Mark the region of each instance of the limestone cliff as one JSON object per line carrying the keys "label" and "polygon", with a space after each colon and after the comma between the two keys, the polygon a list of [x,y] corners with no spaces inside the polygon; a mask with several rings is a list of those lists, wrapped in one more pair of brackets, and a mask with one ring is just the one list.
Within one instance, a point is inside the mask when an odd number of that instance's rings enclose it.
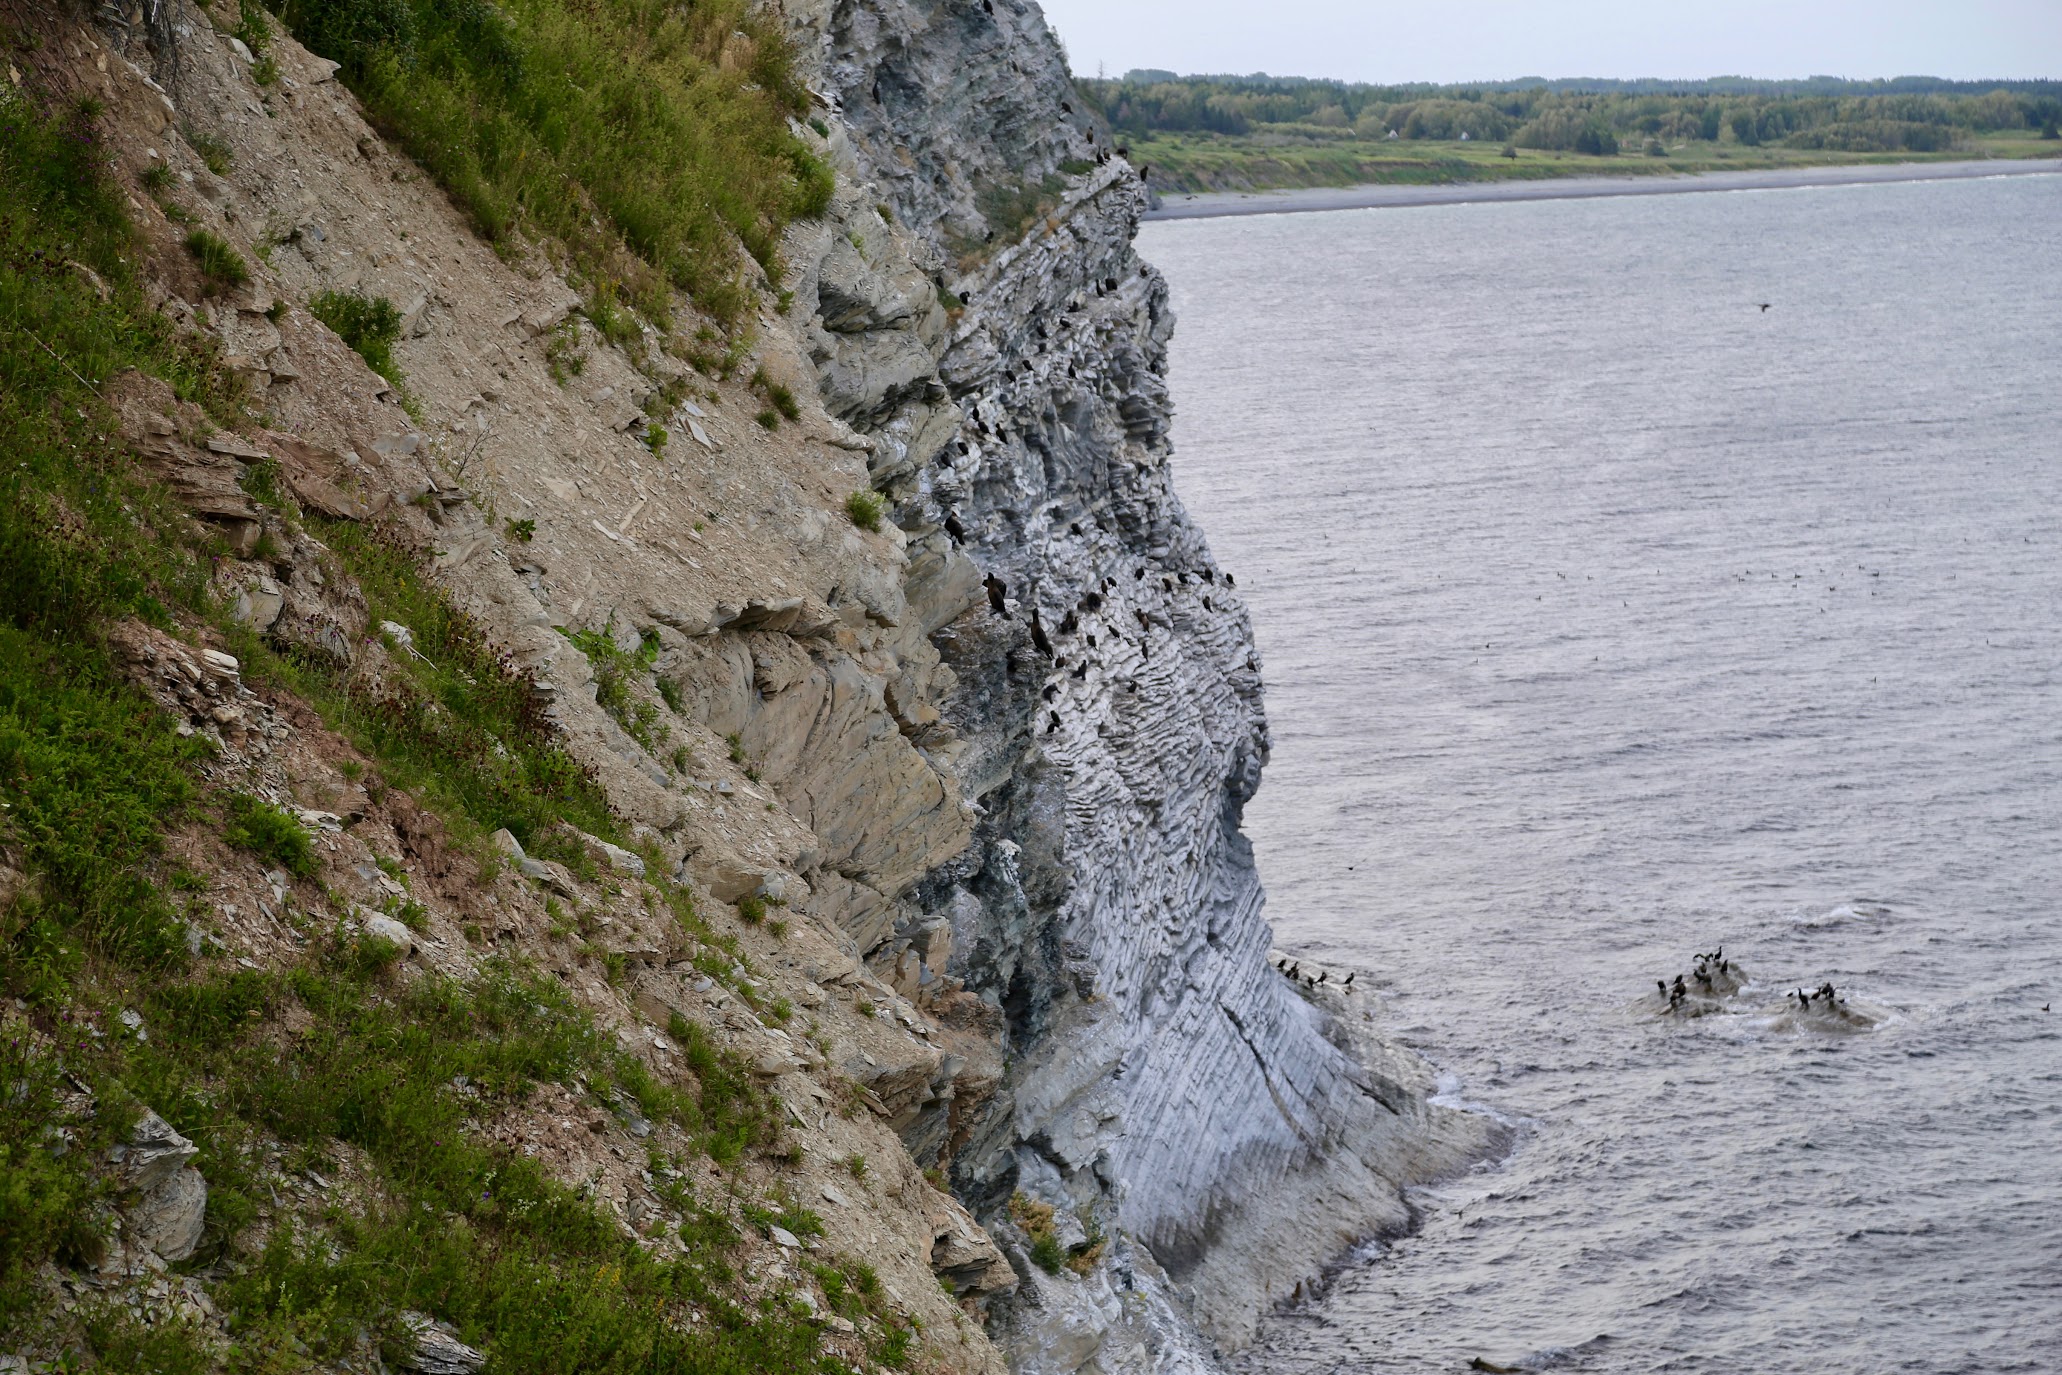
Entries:
{"label": "limestone cliff", "polygon": [[[1426,1106],[1423,1076],[1398,1056],[1373,1069],[1269,963],[1259,884],[1238,820],[1268,752],[1258,665],[1244,608],[1172,489],[1164,367],[1172,320],[1163,279],[1132,250],[1146,189],[1074,97],[1057,44],[1034,4],[860,3],[790,12],[819,61],[823,94],[851,137],[848,178],[877,185],[914,241],[905,251],[964,303],[935,334],[848,310],[868,267],[834,244],[812,284],[820,329],[811,345],[827,408],[879,439],[869,468],[913,540],[912,586],[953,586],[961,557],[977,563],[997,599],[939,627],[934,637],[960,684],[942,708],[976,766],[961,775],[982,814],[972,847],[926,876],[876,960],[897,960],[943,920],[953,951],[940,971],[1002,1009],[1013,1066],[999,1094],[972,1120],[914,1139],[921,1151],[944,1139],[959,1191],[992,1218],[1014,1190],[1141,1243],[1078,1280],[1048,1281],[1017,1257],[1029,1284],[1005,1323],[1021,1369],[1180,1367],[1192,1362],[1167,1305],[1227,1346],[1246,1340],[1259,1313],[1356,1239],[1402,1222],[1397,1185],[1457,1159],[1471,1129]],[[919,372],[917,339],[937,364]]]}
{"label": "limestone cliff", "polygon": [[[679,1014],[712,1025],[774,1085],[811,1148],[796,1178],[834,1204],[838,1239],[872,1251],[950,1370],[999,1364],[1030,1372],[1209,1370],[1276,1303],[1357,1240],[1404,1223],[1401,1187],[1464,1160],[1476,1130],[1432,1104],[1425,1070],[1272,971],[1259,882],[1238,822],[1268,753],[1259,670],[1244,606],[1173,491],[1164,362],[1173,323],[1164,282],[1131,246],[1146,191],[1079,100],[1038,8],[1020,0],[784,0],[783,14],[819,107],[804,136],[840,173],[828,214],[787,231],[784,274],[747,330],[758,383],[801,394],[796,423],[758,420],[746,368],[704,377],[648,339],[628,349],[598,331],[548,254],[495,254],[424,175],[369,128],[330,64],[279,35],[267,84],[219,12],[169,0],[52,28],[46,61],[104,104],[151,243],[163,312],[214,341],[263,402],[263,425],[226,447],[179,449],[169,397],[132,396],[133,442],[191,486],[213,465],[279,462],[303,505],[376,527],[425,558],[439,586],[503,647],[632,835],[751,948],[761,989],[807,1008],[812,1035],[786,1034],[709,978],[624,877],[585,882],[533,860],[476,887],[443,861],[419,963],[469,968],[462,928],[540,956],[660,1074],[678,1072],[660,1029]],[[406,640],[373,636],[314,541],[248,505],[230,474],[195,511],[237,535],[216,584],[250,630],[372,672]],[[409,404],[301,306],[323,291],[359,291],[397,304]],[[246,289],[207,300],[139,179],[160,164],[196,219],[259,263]],[[612,928],[613,981],[549,944],[560,899]],[[226,903],[216,936],[258,962],[289,958],[292,933]],[[312,808],[345,785],[313,760],[264,784]],[[899,1153],[876,1187],[834,1182],[835,1161],[860,1148]],[[850,1084],[871,1110],[856,1126],[825,1110]],[[618,1210],[646,1207],[634,1176],[615,1170]],[[786,936],[756,924],[769,902],[797,918]],[[618,658],[647,665],[626,706]],[[862,519],[871,491],[886,495],[889,521]]]}

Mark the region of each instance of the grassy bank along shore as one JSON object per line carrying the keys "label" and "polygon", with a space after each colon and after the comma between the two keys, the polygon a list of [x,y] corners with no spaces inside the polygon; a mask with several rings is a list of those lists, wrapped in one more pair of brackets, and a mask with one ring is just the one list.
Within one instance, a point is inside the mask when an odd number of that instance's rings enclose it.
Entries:
{"label": "grassy bank along shore", "polygon": [[1203,131],[1133,135],[1126,140],[1133,162],[1146,168],[1151,187],[1162,196],[1374,185],[1441,185],[1606,176],[1622,177],[1899,163],[1960,162],[1975,159],[2062,159],[2062,144],[2027,131],[1978,137],[1953,150],[1936,153],[1847,151],[1744,146],[1698,141],[1663,147],[1659,154],[1600,155],[1514,147],[1482,141],[1390,141],[1337,136],[1338,130],[1306,133],[1279,126],[1247,134],[1220,134]]}

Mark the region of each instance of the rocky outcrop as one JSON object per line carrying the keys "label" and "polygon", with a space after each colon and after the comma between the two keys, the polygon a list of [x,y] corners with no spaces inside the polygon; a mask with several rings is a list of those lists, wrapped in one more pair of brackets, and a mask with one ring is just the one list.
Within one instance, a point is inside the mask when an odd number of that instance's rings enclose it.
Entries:
{"label": "rocky outcrop", "polygon": [[[260,263],[250,287],[198,305],[181,294],[179,229],[141,209],[166,317],[213,338],[263,403],[263,431],[214,436],[164,389],[128,382],[112,392],[130,447],[229,542],[216,590],[251,629],[375,678],[387,656],[416,653],[402,624],[373,625],[318,543],[248,501],[251,480],[274,475],[304,510],[376,525],[380,539],[421,554],[443,588],[503,651],[644,851],[595,845],[596,871],[627,887],[647,857],[743,922],[777,906],[798,929],[764,954],[770,988],[822,1023],[807,1041],[738,1008],[634,905],[608,909],[621,994],[560,966],[668,1073],[663,1028],[675,1012],[719,1028],[832,1161],[870,1140],[823,1106],[836,1093],[901,1145],[843,1235],[987,1321],[1020,1371],[1203,1370],[1277,1299],[1354,1241],[1404,1221],[1399,1186],[1459,1161],[1473,1140],[1465,1122],[1432,1106],[1423,1070],[1270,970],[1261,892],[1238,820],[1268,754],[1258,665],[1243,604],[1175,495],[1170,472],[1166,285],[1131,246],[1146,192],[1075,96],[1039,10],[1018,0],[787,0],[783,7],[823,113],[808,135],[841,172],[829,214],[791,230],[744,368],[704,378],[658,347],[626,353],[578,316],[579,296],[543,261],[505,262],[365,123],[329,64],[279,38],[276,82],[259,89],[219,14],[169,0],[162,36],[102,21],[114,57],[86,80],[125,143],[154,148],[193,191],[181,211]],[[121,642],[125,662],[160,702],[253,767],[286,731],[252,704],[234,663],[139,628]],[[601,914],[605,891],[507,838],[501,896],[471,914],[494,941],[542,940],[541,894]],[[300,305],[329,289],[407,302],[398,356],[414,410]],[[799,421],[767,429],[745,374],[803,396]],[[393,815],[394,850],[440,870],[434,827]],[[393,937],[414,961],[464,961],[464,937]],[[182,128],[221,141],[235,156],[220,176],[180,141]],[[962,1369],[1000,1363],[969,1323],[950,1357]],[[1044,1238],[1013,1220],[1017,1196],[1051,1211]],[[350,889],[371,903],[382,871],[364,868]],[[472,899],[455,879],[437,890],[455,911]],[[586,359],[577,376],[554,366],[568,346]],[[648,1202],[626,1177],[623,1208]]]}
{"label": "rocky outcrop", "polygon": [[[1049,1280],[1017,1250],[1026,1283],[999,1321],[1014,1363],[1025,1371],[1197,1368],[1211,1344],[1241,1344],[1270,1303],[1357,1239],[1404,1223],[1400,1184],[1460,1161],[1475,1139],[1467,1124],[1432,1107],[1421,1072],[1384,1080],[1335,1020],[1269,967],[1259,884],[1238,820],[1268,754],[1258,666],[1244,607],[1172,490],[1164,365],[1172,321],[1164,282],[1132,249],[1145,187],[1075,104],[1058,47],[1034,6],[849,0],[814,12],[789,5],[848,138],[840,147],[849,184],[878,186],[888,213],[848,194],[834,213],[860,230],[820,252],[803,236],[798,297],[816,308],[811,349],[826,405],[876,441],[869,468],[911,540],[910,602],[935,608],[932,635],[957,685],[940,706],[981,819],[971,846],[930,869],[914,895],[927,920],[898,928],[872,958],[932,970],[997,1010],[1013,1062],[1006,1081],[934,1149],[960,1189],[1006,1237],[1005,1204],[1021,1192],[1124,1242]],[[904,1133],[916,1150],[934,1150],[920,1123]],[[966,605],[977,572],[987,595]]]}

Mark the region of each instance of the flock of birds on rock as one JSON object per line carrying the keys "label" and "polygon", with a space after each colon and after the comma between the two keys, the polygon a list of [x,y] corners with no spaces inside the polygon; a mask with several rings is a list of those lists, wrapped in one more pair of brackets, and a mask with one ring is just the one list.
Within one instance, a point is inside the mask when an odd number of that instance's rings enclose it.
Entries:
{"label": "flock of birds on rock", "polygon": [[[1726,959],[1722,946],[1712,953],[1695,954],[1691,977],[1698,986],[1698,992],[1705,998],[1719,998],[1738,991],[1745,983],[1744,975],[1736,975],[1731,961]],[[1671,1012],[1680,1010],[1693,994],[1687,986],[1683,975],[1677,974],[1672,985],[1665,980],[1657,980],[1657,990]]]}
{"label": "flock of birds on rock", "polygon": [[[1321,971],[1315,975],[1306,975],[1301,970],[1300,962],[1285,957],[1275,963],[1275,968],[1293,983],[1300,983],[1312,990],[1329,983],[1330,971]],[[1344,980],[1337,985],[1344,993],[1351,995],[1357,971],[1347,973]]]}
{"label": "flock of birds on rock", "polygon": [[[1748,987],[1748,977],[1744,968],[1726,956],[1722,946],[1712,952],[1695,954],[1690,974],[1656,980],[1657,997],[1664,1015],[1696,1017],[1728,1010],[1730,1000]],[[1861,1029],[1877,1025],[1885,1016],[1881,1009],[1852,1008],[1829,979],[1813,990],[1801,987],[1782,995],[1781,1011],[1793,1018],[1811,1016],[1811,1025],[1833,1029]]]}

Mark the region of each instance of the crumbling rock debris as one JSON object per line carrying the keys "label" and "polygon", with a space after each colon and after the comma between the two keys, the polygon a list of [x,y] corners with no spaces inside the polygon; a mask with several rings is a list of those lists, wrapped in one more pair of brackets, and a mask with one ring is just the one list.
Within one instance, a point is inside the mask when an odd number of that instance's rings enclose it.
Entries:
{"label": "crumbling rock debris", "polygon": [[474,1375],[486,1365],[487,1354],[458,1340],[456,1328],[421,1313],[409,1311],[398,1315],[413,1342],[412,1351],[400,1361],[404,1368],[426,1375]]}
{"label": "crumbling rock debris", "polygon": [[146,1108],[126,1141],[110,1150],[110,1159],[123,1183],[136,1195],[123,1209],[123,1237],[169,1261],[183,1260],[194,1252],[203,1233],[207,1194],[205,1179],[189,1163],[199,1155],[198,1147],[154,1111]]}
{"label": "crumbling rock debris", "polygon": [[132,1130],[128,1141],[111,1148],[110,1157],[128,1188],[141,1192],[149,1191],[170,1178],[199,1155],[198,1147],[175,1129],[154,1111],[146,1108]]}

